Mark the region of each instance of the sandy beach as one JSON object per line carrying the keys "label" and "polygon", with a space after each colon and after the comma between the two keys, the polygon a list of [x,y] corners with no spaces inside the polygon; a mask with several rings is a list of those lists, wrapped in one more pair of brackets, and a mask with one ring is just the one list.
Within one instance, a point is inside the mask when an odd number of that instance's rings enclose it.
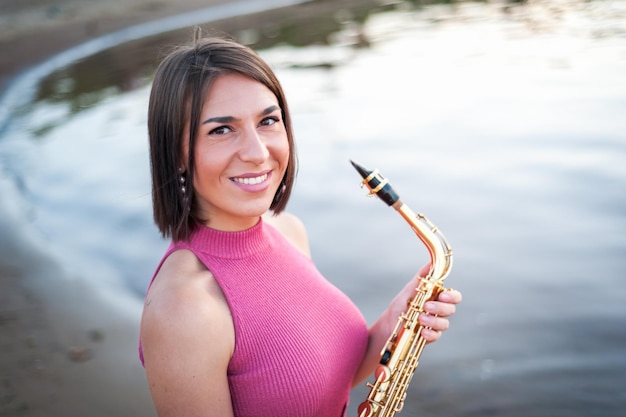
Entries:
{"label": "sandy beach", "polygon": [[[74,277],[67,271],[61,271],[52,259],[47,262],[43,251],[33,256],[38,244],[27,240],[15,229],[19,223],[10,220],[23,215],[18,207],[0,207],[0,235],[0,385],[0,416],[67,416],[155,416],[143,370],[137,359],[136,350],[141,307],[137,301],[99,292],[83,277]],[[62,0],[53,2],[41,0],[6,0],[0,6],[0,92],[22,71],[76,44],[133,25],[226,2],[228,0],[183,0],[175,2],[156,2],[152,0],[108,0],[104,1]],[[315,9],[339,8],[351,1],[318,1],[302,6],[265,13],[247,19],[279,19],[282,13],[309,15]],[[254,24],[242,17],[221,24],[220,31]],[[45,259],[35,263],[29,259]]]}

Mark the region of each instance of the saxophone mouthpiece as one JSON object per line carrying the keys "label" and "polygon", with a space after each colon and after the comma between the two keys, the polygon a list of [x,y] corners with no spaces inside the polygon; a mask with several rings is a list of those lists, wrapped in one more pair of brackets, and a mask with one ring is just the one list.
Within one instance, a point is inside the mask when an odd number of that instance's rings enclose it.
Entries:
{"label": "saxophone mouthpiece", "polygon": [[366,186],[370,191],[370,195],[376,195],[388,205],[391,206],[399,200],[399,197],[387,179],[381,175],[377,169],[371,171],[365,168],[351,160],[349,161],[352,165],[363,178],[362,185]]}
{"label": "saxophone mouthpiece", "polygon": [[365,169],[365,168],[351,160],[350,161],[350,162],[352,165],[362,177],[364,179],[366,179],[372,172]]}

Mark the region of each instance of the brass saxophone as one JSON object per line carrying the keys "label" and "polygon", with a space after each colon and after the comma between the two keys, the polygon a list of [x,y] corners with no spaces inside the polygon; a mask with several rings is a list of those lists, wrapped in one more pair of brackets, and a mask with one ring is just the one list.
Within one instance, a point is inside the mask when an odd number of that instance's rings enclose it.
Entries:
{"label": "brass saxophone", "polygon": [[362,185],[369,189],[369,195],[376,195],[388,205],[394,208],[409,224],[428,250],[430,257],[430,268],[426,276],[420,279],[414,294],[409,300],[407,310],[399,316],[396,326],[381,353],[380,364],[375,372],[375,381],[366,385],[371,389],[367,398],[358,408],[358,417],[391,417],[402,410],[409,384],[418,365],[419,358],[426,343],[420,333],[423,327],[418,323],[418,317],[427,301],[436,299],[440,292],[444,291],[443,282],[449,273],[452,265],[452,251],[445,238],[431,222],[423,214],[413,212],[399,197],[387,180],[376,170],[370,171],[350,160],[350,162],[363,178]]}

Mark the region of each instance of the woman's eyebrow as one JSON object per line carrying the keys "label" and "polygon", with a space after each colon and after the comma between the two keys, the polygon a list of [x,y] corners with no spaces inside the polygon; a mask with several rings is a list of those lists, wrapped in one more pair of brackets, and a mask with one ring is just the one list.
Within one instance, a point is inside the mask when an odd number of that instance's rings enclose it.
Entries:
{"label": "woman's eyebrow", "polygon": [[272,113],[275,111],[280,110],[280,107],[277,105],[274,105],[270,106],[261,112],[261,115],[267,115]]}
{"label": "woman's eyebrow", "polygon": [[235,120],[235,118],[231,116],[220,116],[216,117],[212,117],[207,119],[202,122],[202,124],[213,123],[230,123]]}
{"label": "woman's eyebrow", "polygon": [[[202,122],[202,124],[213,123],[231,123],[237,119],[231,116],[217,116],[208,118]],[[276,105],[272,105],[263,110],[260,114],[262,116],[270,114],[280,109],[280,107]]]}

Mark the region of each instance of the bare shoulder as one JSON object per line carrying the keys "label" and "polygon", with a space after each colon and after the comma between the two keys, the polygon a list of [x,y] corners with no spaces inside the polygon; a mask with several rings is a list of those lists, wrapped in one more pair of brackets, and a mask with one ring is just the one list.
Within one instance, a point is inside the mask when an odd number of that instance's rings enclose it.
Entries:
{"label": "bare shoulder", "polygon": [[275,228],[300,251],[308,257],[311,257],[310,248],[306,229],[302,221],[298,217],[291,213],[287,212],[283,212],[275,216],[273,213],[266,213],[263,217],[264,221]]}
{"label": "bare shoulder", "polygon": [[153,282],[147,294],[143,312],[141,325],[142,339],[145,347],[149,349],[149,340],[144,341],[144,337],[154,336],[158,338],[164,335],[177,335],[177,337],[188,337],[198,340],[198,335],[208,335],[222,331],[220,340],[224,342],[224,347],[216,346],[223,350],[222,355],[234,350],[234,330],[231,313],[224,295],[213,275],[197,258],[193,253],[187,250],[181,250],[173,253],[164,261]]}
{"label": "bare shoulder", "polygon": [[165,260],[148,292],[142,316],[140,332],[146,375],[155,405],[160,416],[186,415],[195,416],[212,406],[220,409],[223,415],[231,415],[227,376],[227,367],[234,350],[234,327],[231,314],[224,295],[212,274],[190,251],[182,250],[173,253]]}
{"label": "bare shoulder", "polygon": [[[180,250],[174,252],[164,261],[153,282],[146,297],[146,307],[158,306],[153,309],[161,312],[183,314],[189,309],[195,310],[195,314],[204,310],[218,308],[222,306],[227,306],[225,298],[218,284],[211,273],[197,258],[193,253],[187,250]],[[144,312],[148,311],[147,307]]]}

